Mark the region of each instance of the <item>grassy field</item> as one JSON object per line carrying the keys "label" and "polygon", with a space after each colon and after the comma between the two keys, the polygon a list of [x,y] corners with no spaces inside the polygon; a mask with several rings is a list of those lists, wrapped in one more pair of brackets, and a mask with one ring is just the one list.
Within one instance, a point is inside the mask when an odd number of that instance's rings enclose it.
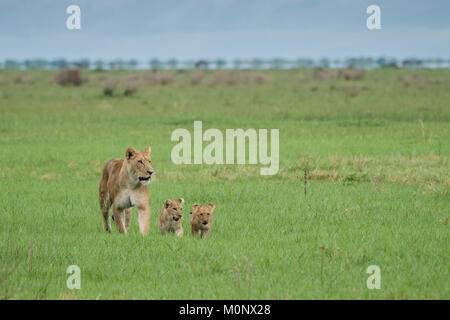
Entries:
{"label": "grassy field", "polygon": [[[449,251],[450,199],[450,70],[390,70],[367,71],[363,80],[314,79],[310,70],[265,71],[260,81],[251,81],[252,72],[241,72],[230,82],[213,81],[214,73],[200,74],[201,83],[192,85],[189,73],[172,74],[172,83],[165,85],[149,85],[147,71],[86,72],[82,74],[88,81],[79,87],[62,87],[53,81],[54,71],[0,71],[0,299],[308,299],[312,298],[375,299],[450,299]],[[278,128],[280,132],[280,170],[276,176],[259,176],[259,165],[173,165],[170,156],[174,143],[169,140],[175,128],[193,129],[193,120],[203,120],[203,128]],[[150,184],[152,220],[149,236],[143,237],[139,234],[135,210],[129,235],[104,233],[97,197],[102,167],[110,158],[123,157],[128,145],[142,150],[151,144],[155,180]],[[161,236],[158,227],[158,215],[164,199],[185,198],[184,237]],[[211,239],[196,239],[191,236],[188,213],[193,202],[216,204]],[[66,285],[68,265],[78,265],[81,271],[82,290],[69,290]],[[366,268],[375,264],[381,268],[381,290],[368,290]],[[141,79],[140,91],[129,97],[120,93],[131,75]],[[103,96],[102,85],[108,77],[121,80],[114,96]],[[306,166],[309,170],[306,196],[304,192],[303,171]]]}

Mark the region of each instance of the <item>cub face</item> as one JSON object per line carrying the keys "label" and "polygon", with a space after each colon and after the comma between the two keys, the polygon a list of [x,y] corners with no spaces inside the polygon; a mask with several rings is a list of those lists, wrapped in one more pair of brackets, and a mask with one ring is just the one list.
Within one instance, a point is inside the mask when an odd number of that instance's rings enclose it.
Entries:
{"label": "cub face", "polygon": [[179,198],[181,199],[175,200],[168,199],[164,201],[164,207],[168,217],[170,221],[172,221],[177,222],[181,220],[183,212],[182,211],[182,206],[184,202],[184,198]]}
{"label": "cub face", "polygon": [[126,151],[126,157],[128,172],[141,182],[140,183],[144,185],[148,185],[150,181],[152,175],[154,171],[152,167],[151,158],[150,156],[151,148],[147,147],[143,152],[135,149],[130,146]]}
{"label": "cub face", "polygon": [[191,214],[191,224],[196,227],[200,229],[209,229],[211,225],[212,221],[212,214],[215,208],[215,206],[212,202],[208,205],[200,205],[194,204],[192,207],[193,210]]}

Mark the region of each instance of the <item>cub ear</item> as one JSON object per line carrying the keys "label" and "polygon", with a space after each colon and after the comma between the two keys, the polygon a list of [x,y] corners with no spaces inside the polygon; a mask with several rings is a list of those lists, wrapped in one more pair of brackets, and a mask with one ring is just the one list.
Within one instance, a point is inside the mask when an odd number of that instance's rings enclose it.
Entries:
{"label": "cub ear", "polygon": [[211,203],[210,202],[208,206],[212,209],[210,210],[213,210],[215,209],[215,204]]}
{"label": "cub ear", "polygon": [[177,200],[181,205],[184,204],[184,199],[183,198],[180,198]]}
{"label": "cub ear", "polygon": [[136,150],[132,147],[128,147],[128,149],[126,151],[126,158],[129,160],[135,157],[136,153]]}
{"label": "cub ear", "polygon": [[168,208],[171,202],[171,200],[170,199],[166,199],[164,202],[165,209],[166,208]]}
{"label": "cub ear", "polygon": [[193,210],[194,208],[195,210],[198,206],[199,208],[199,205],[195,203],[192,205]]}
{"label": "cub ear", "polygon": [[149,146],[145,149],[144,153],[148,154],[149,156],[151,152],[151,147]]}

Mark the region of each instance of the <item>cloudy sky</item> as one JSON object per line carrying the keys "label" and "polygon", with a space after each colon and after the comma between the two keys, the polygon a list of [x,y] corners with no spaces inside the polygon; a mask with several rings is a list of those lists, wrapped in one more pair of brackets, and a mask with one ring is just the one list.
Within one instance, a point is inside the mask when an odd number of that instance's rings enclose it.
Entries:
{"label": "cloudy sky", "polygon": [[[96,59],[136,58],[147,62],[150,57],[187,59],[208,58],[225,58],[282,57],[286,58],[313,57],[345,58],[349,56],[428,57],[450,58],[450,0],[270,0],[70,0],[0,0],[0,59],[13,58],[63,58],[74,59],[85,57]],[[371,3],[381,6],[381,30],[368,30],[366,26],[366,9]],[[81,30],[70,30],[66,28],[67,8],[71,3],[81,7]]]}

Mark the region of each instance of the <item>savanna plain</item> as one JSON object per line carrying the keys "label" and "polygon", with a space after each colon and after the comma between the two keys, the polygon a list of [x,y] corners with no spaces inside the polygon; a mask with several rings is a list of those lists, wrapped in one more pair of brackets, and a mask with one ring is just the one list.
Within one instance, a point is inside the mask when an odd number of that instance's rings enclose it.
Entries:
{"label": "savanna plain", "polygon": [[[82,71],[80,81],[70,85],[55,71],[20,71],[0,70],[0,298],[7,299],[449,299],[450,149],[450,70],[408,70],[388,68],[368,71],[355,77],[338,77],[338,70],[192,71]],[[175,165],[171,159],[171,133],[179,127],[193,131],[194,120],[202,120],[203,129],[279,129],[280,165],[277,175],[260,176],[261,165]],[[104,232],[98,201],[98,185],[103,165],[112,158],[124,157],[128,146],[143,150],[150,144],[155,178],[150,184],[151,226],[147,237],[140,236],[135,210],[128,235]],[[158,215],[164,200],[185,198],[183,222],[185,237],[161,236],[158,227]],[[210,239],[193,238],[190,233],[189,213],[194,202],[201,204],[216,203]],[[77,264],[81,271],[81,290],[70,290],[67,286],[67,267]],[[366,269],[372,265],[380,266],[381,289],[368,290]]]}

